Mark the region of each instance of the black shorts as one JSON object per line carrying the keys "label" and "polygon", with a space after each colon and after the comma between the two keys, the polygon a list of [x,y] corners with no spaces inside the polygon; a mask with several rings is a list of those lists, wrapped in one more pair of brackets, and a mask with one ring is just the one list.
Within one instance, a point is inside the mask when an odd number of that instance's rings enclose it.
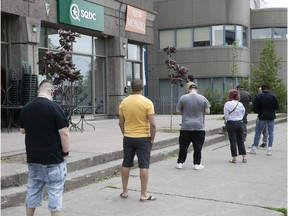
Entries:
{"label": "black shorts", "polygon": [[148,170],[150,163],[150,157],[152,146],[150,137],[138,138],[134,138],[124,137],[123,140],[123,152],[124,156],[123,160],[122,167],[133,167],[134,165],[134,160],[135,154],[137,155],[139,168],[147,168]]}

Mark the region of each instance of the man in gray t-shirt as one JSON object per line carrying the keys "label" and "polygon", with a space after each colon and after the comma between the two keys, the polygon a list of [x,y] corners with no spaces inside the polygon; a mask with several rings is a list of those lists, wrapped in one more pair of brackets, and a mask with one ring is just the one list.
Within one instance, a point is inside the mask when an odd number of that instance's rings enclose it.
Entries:
{"label": "man in gray t-shirt", "polygon": [[180,131],[179,142],[179,150],[177,164],[176,168],[181,169],[183,166],[183,164],[186,160],[188,147],[192,141],[194,151],[193,158],[194,169],[198,170],[205,168],[201,163],[201,153],[202,149],[205,139],[205,114],[210,114],[210,104],[208,100],[203,96],[197,93],[197,85],[194,83],[192,83],[189,88],[190,92],[180,97],[176,108],[177,112],[182,114],[182,122]]}

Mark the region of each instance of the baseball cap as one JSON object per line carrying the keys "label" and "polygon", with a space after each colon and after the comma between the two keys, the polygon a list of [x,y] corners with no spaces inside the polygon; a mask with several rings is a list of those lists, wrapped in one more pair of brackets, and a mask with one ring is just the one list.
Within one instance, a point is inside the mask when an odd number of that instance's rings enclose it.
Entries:
{"label": "baseball cap", "polygon": [[195,88],[196,90],[198,88],[196,84],[193,82],[192,83],[189,87],[189,89]]}

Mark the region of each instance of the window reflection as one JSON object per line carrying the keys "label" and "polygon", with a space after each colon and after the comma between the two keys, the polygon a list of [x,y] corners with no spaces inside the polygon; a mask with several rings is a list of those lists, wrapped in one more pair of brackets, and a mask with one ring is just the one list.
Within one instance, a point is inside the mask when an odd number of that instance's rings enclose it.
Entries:
{"label": "window reflection", "polygon": [[212,46],[223,46],[224,42],[223,44],[223,25],[218,25],[220,26],[213,26],[212,29]]}
{"label": "window reflection", "polygon": [[194,47],[206,46],[210,46],[210,27],[201,27],[197,28],[194,28]]}
{"label": "window reflection", "polygon": [[192,46],[192,40],[193,42],[192,33],[192,28],[188,28],[190,29],[179,29],[176,31],[177,41],[177,48],[191,48]]}
{"label": "window reflection", "polygon": [[226,45],[232,45],[235,41],[236,37],[235,36],[235,26],[225,26],[225,41]]}
{"label": "window reflection", "polygon": [[131,60],[138,60],[142,59],[140,57],[140,46],[133,44],[128,44],[128,59]]}
{"label": "window reflection", "polygon": [[59,40],[60,38],[59,37],[58,30],[49,28],[47,29],[48,39],[48,45],[44,46],[52,49],[57,49],[60,45]]}
{"label": "window reflection", "polygon": [[91,57],[87,56],[76,55],[72,55],[72,59],[74,64],[75,64],[77,69],[80,70],[82,77],[83,75],[83,80],[81,81],[79,81],[79,90],[77,93],[77,104],[80,105],[87,105],[87,104],[91,106],[92,104],[92,83],[91,62]]}
{"label": "window reflection", "polygon": [[159,32],[160,44],[160,49],[162,49],[168,46],[173,47],[171,46],[175,46],[175,34],[174,30],[164,30]]}
{"label": "window reflection", "polygon": [[272,29],[270,28],[264,28],[262,29],[252,29],[252,39],[267,39],[272,37]]}
{"label": "window reflection", "polygon": [[76,38],[76,42],[74,43],[73,44],[73,49],[72,47],[73,52],[89,54],[92,54],[92,48],[93,50],[92,41],[92,37],[90,36],[85,35],[81,34],[80,37],[81,38]]}
{"label": "window reflection", "polygon": [[282,39],[288,38],[287,29],[288,28],[274,28],[273,31],[273,38],[284,38]]}

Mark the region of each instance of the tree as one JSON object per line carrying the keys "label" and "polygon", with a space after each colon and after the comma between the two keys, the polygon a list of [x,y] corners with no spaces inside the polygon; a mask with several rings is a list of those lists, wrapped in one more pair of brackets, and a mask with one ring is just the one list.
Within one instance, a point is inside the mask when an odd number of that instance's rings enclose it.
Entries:
{"label": "tree", "polygon": [[[237,59],[239,55],[239,51],[237,50],[238,44],[238,43],[239,42],[235,41],[233,43],[232,59],[232,64],[230,70],[231,74],[233,78],[233,85],[235,85],[235,78],[239,71],[239,67],[236,62]],[[234,88],[236,87],[234,86],[233,86]]]}
{"label": "tree", "polygon": [[79,69],[78,71],[72,61],[72,56],[70,53],[72,50],[72,43],[76,42],[75,39],[80,36],[78,33],[70,31],[59,30],[59,34],[60,38],[59,42],[61,46],[56,48],[60,51],[46,51],[42,59],[39,60],[38,64],[43,65],[43,70],[39,72],[41,75],[45,75],[49,78],[53,80],[53,85],[58,85],[62,83],[66,80],[72,82],[83,79],[81,74]]}
{"label": "tree", "polygon": [[267,40],[262,51],[261,50],[260,57],[258,67],[254,65],[251,66],[252,68],[250,87],[250,91],[252,92],[252,95],[254,95],[258,92],[258,88],[263,85],[268,85],[271,91],[275,94],[279,101],[281,111],[287,112],[287,90],[283,80],[279,78],[277,74],[281,67],[280,63],[280,59],[276,56],[275,45],[273,40]]}
{"label": "tree", "polygon": [[171,81],[171,104],[170,109],[171,107],[170,126],[170,132],[172,129],[172,125],[173,105],[173,85],[178,85],[181,87],[185,86],[184,85],[184,81],[187,82],[187,78],[188,68],[187,68],[176,63],[176,61],[172,59],[172,54],[174,54],[176,53],[176,49],[177,48],[168,46],[163,49],[163,50],[168,56],[168,60],[165,61],[165,63],[169,72],[169,77]]}
{"label": "tree", "polygon": [[[39,73],[42,75],[46,75],[46,78],[52,80],[53,84],[57,86],[57,90],[61,90],[61,103],[66,103],[68,100],[72,105],[73,99],[72,101],[73,94],[73,84],[75,81],[82,80],[83,76],[81,75],[80,70],[77,70],[75,65],[72,61],[72,56],[70,53],[72,50],[72,45],[75,41],[76,37],[81,37],[78,33],[70,31],[59,30],[59,34],[60,40],[59,38],[60,47],[55,48],[59,51],[51,51],[47,50],[43,58],[39,60],[38,64],[40,65],[42,69]],[[70,88],[63,89],[62,83],[67,80],[71,84]],[[69,98],[64,99],[67,95]],[[62,101],[63,99],[67,101]]]}

